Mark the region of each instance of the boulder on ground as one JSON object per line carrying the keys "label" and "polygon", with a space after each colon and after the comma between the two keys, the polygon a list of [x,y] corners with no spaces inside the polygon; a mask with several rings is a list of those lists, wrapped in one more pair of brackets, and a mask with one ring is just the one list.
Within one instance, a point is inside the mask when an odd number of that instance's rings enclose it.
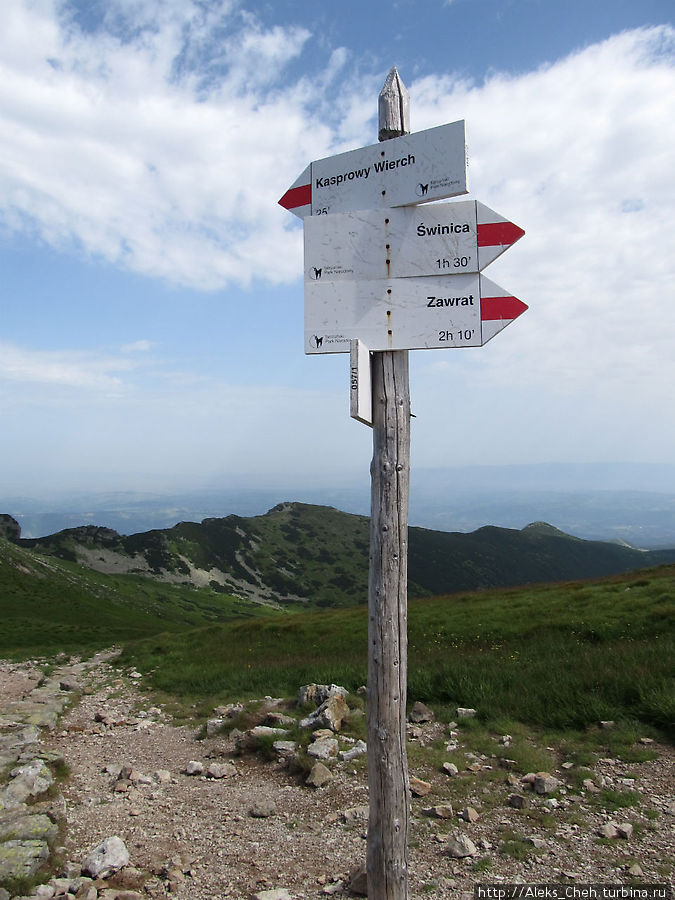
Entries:
{"label": "boulder on ground", "polygon": [[435,721],[435,713],[421,701],[418,701],[414,703],[408,717],[409,721],[413,723],[419,724]]}
{"label": "boulder on ground", "polygon": [[96,878],[106,878],[129,863],[129,853],[123,841],[118,836],[113,836],[101,842],[90,854],[85,860],[82,866],[83,874]]}
{"label": "boulder on ground", "polygon": [[307,778],[305,783],[310,786],[317,788],[322,787],[333,779],[334,777],[330,770],[321,762],[316,762],[312,768]]}

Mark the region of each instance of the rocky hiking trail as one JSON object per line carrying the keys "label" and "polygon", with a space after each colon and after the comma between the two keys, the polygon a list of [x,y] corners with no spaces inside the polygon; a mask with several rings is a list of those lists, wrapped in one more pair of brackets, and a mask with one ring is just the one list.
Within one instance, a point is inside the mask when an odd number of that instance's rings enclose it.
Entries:
{"label": "rocky hiking trail", "polygon": [[[72,660],[44,673],[40,664],[0,662],[0,881],[27,898],[74,897],[90,900],[133,900],[164,896],[185,900],[301,900],[331,896],[354,896],[365,889],[356,869],[365,861],[368,793],[363,747],[339,721],[350,714],[339,689],[305,726],[317,736],[308,749],[312,773],[291,764],[294,748],[282,731],[297,714],[295,704],[268,699],[257,707],[259,729],[242,733],[218,734],[218,719],[209,724],[207,737],[199,740],[194,727],[176,725],[139,685],[141,674],[121,667],[112,651],[85,661]],[[514,770],[495,751],[509,745],[509,735],[496,736],[494,754],[475,753],[461,723],[441,724],[421,704],[414,707],[409,732],[412,819],[409,857],[411,898],[469,898],[476,883],[672,884],[675,849],[675,754],[672,746],[649,743],[657,758],[636,764],[605,757],[583,771],[558,752],[551,772],[525,773]],[[54,875],[30,891],[25,880],[47,864]],[[239,711],[234,707],[217,710],[220,720]],[[260,743],[269,749],[267,756],[254,750]],[[318,690],[317,704],[330,692]],[[13,895],[0,887],[0,900]]]}

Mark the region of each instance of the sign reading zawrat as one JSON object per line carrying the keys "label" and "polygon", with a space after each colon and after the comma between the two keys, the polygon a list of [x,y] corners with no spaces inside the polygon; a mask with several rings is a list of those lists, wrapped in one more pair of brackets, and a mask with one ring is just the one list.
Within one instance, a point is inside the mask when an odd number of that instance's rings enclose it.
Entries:
{"label": "sign reading zawrat", "polygon": [[280,205],[301,218],[355,210],[396,207],[443,199],[467,193],[468,187],[465,124],[462,120],[400,137],[311,162],[279,201]]}
{"label": "sign reading zawrat", "polygon": [[411,349],[444,349],[482,346],[528,309],[527,305],[481,274],[338,281],[305,282],[305,354],[348,353],[352,340],[359,339],[372,351]]}

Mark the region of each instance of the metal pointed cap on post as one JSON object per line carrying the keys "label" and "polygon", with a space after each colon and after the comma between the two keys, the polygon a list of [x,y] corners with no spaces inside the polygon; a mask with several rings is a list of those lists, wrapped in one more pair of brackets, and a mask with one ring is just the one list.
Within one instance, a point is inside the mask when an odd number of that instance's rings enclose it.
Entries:
{"label": "metal pointed cap on post", "polygon": [[378,113],[380,126],[378,137],[380,142],[406,134],[410,133],[410,101],[409,94],[399,75],[395,65],[389,72],[378,98]]}

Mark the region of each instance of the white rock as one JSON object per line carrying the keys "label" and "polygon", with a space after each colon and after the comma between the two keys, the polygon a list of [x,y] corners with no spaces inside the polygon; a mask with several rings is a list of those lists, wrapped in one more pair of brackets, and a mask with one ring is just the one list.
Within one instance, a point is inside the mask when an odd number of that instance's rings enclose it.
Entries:
{"label": "white rock", "polygon": [[341,761],[350,761],[357,757],[367,753],[367,746],[365,742],[359,739],[350,750],[339,752],[338,757]]}
{"label": "white rock", "polygon": [[338,751],[338,743],[337,739],[326,738],[321,740],[316,741],[309,745],[307,749],[307,754],[312,757],[318,759],[328,759],[336,756]]}
{"label": "white rock", "polygon": [[113,836],[100,843],[85,860],[82,867],[83,873],[95,878],[105,878],[128,864],[130,859],[128,851],[123,841],[118,836]]}
{"label": "white rock", "polygon": [[477,849],[475,845],[469,838],[464,835],[454,835],[449,838],[445,852],[449,856],[456,858],[460,858],[471,857],[477,854]]}

